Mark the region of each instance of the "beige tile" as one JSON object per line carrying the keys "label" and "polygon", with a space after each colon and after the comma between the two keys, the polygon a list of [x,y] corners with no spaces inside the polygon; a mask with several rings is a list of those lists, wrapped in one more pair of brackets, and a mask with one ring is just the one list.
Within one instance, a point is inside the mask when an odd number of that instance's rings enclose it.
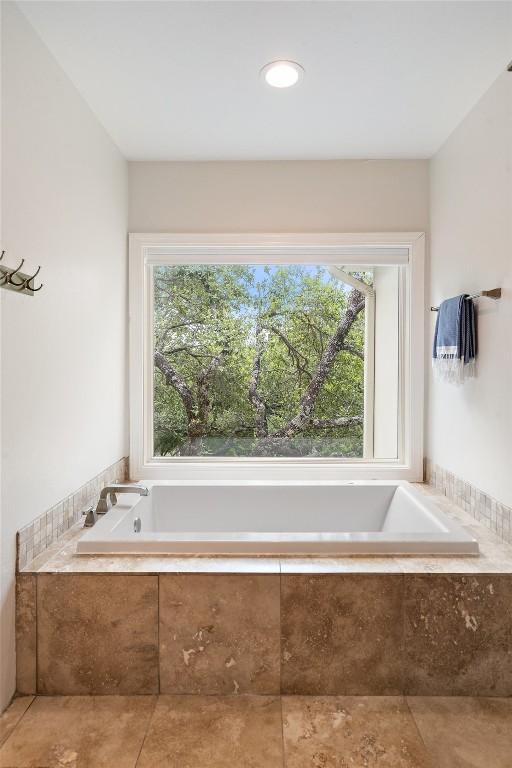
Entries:
{"label": "beige tile", "polygon": [[281,607],[282,647],[282,692],[292,694],[314,694],[374,695],[397,694],[402,692],[402,596],[403,577],[399,574],[339,574],[321,575],[283,575],[281,579],[282,602]]}
{"label": "beige tile", "polygon": [[280,632],[279,621],[279,576],[263,574],[164,574],[160,576],[160,684],[162,693],[192,693],[215,694],[248,693],[271,694],[280,692],[279,665]]}
{"label": "beige tile", "polygon": [[424,741],[432,756],[436,768],[510,768],[512,764],[512,699],[440,697],[429,698],[409,697],[408,703]]}
{"label": "beige tile", "polygon": [[36,699],[19,724],[0,750],[0,768],[134,768],[156,700],[154,696],[124,697],[112,696],[108,697],[40,697]]}
{"label": "beige tile", "polygon": [[286,768],[433,768],[406,703],[402,697],[283,697],[283,727]]}
{"label": "beige tile", "polygon": [[17,692],[23,694],[32,694],[36,693],[36,603],[36,575],[31,573],[18,573],[16,577],[16,682]]}
{"label": "beige tile", "polygon": [[508,574],[431,575],[425,576],[405,576],[405,692],[412,695],[462,695],[512,696],[512,613],[510,609],[512,598],[512,577]]}
{"label": "beige tile", "polygon": [[0,747],[8,738],[28,708],[34,700],[34,696],[19,696],[13,700],[9,706],[0,716]]}
{"label": "beige tile", "polygon": [[306,573],[317,574],[340,573],[400,573],[402,569],[399,558],[391,557],[356,556],[352,557],[307,557],[297,558],[293,557],[281,559],[281,573],[286,574]]}
{"label": "beige tile", "polygon": [[160,696],[138,763],[136,768],[283,768],[281,713],[279,698],[256,696],[230,696],[226,697],[208,696]]}
{"label": "beige tile", "polygon": [[158,577],[146,575],[96,574],[38,574],[37,601],[38,623],[38,692],[48,694],[145,694],[158,692]]}

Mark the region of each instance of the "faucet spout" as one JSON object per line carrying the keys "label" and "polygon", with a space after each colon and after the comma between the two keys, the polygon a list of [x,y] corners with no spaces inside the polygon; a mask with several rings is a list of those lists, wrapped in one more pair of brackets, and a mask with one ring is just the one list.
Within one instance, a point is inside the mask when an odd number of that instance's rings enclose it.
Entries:
{"label": "faucet spout", "polygon": [[135,493],[141,496],[149,496],[149,489],[144,485],[135,483],[131,484],[126,484],[113,484],[105,486],[101,491],[98,503],[95,511],[97,515],[105,514],[113,506],[117,504],[117,493]]}

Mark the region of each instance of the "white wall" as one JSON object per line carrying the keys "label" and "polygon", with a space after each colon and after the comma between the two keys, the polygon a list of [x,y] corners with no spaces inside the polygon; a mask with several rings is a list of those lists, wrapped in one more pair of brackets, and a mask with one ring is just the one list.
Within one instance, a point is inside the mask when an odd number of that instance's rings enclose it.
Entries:
{"label": "white wall", "polygon": [[185,231],[192,232],[309,232],[428,231],[428,161],[367,161],[220,162],[133,162],[129,163],[130,183],[129,229],[133,232]]}
{"label": "white wall", "polygon": [[[465,479],[503,503],[512,505],[512,74],[505,71],[450,137],[433,159],[431,165],[431,299],[433,305],[452,295],[502,286],[503,299],[495,303],[487,299],[478,300],[478,329],[479,339],[478,376],[461,387],[430,381],[427,455],[435,462]],[[436,316],[432,312],[429,341],[430,345]]]}
{"label": "white wall", "polygon": [[127,452],[126,385],[126,292],[127,172],[125,160],[18,9],[10,3],[3,3],[3,182],[2,243],[12,263],[24,256],[31,265],[41,264],[42,291],[32,298],[2,291],[1,313],[3,493],[2,497],[1,686],[0,706],[5,706],[14,688],[14,566],[15,531]]}

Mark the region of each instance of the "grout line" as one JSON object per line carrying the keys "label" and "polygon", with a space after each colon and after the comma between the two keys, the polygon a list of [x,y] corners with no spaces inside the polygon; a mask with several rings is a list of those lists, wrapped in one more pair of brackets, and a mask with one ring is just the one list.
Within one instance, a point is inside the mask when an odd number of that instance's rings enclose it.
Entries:
{"label": "grout line", "polygon": [[405,697],[406,673],[406,574],[402,572],[401,577],[402,581],[401,598],[401,649],[400,653],[401,657],[401,668],[400,672],[401,686],[401,694]]}
{"label": "grout line", "polygon": [[286,768],[286,762],[287,764],[286,755],[285,741],[284,732],[284,726],[283,703],[283,697],[281,694],[280,699],[281,725],[282,750],[283,760],[283,768]]}
{"label": "grout line", "polygon": [[160,645],[160,584],[161,574],[157,574],[157,653],[158,675],[158,695],[162,694],[161,693],[160,668],[161,670]]}
{"label": "grout line", "polygon": [[282,664],[282,573],[281,558],[278,562],[279,566],[279,593],[278,591],[279,599],[279,624],[278,628],[279,632],[279,695],[282,695],[282,679],[283,675]]}
{"label": "grout line", "polygon": [[38,656],[39,644],[39,632],[38,609],[38,586],[39,578],[37,573],[34,574],[35,586],[35,675],[34,688],[36,696],[38,692],[39,668]]}
{"label": "grout line", "polygon": [[403,698],[407,709],[413,721],[416,732],[417,732],[421,742],[424,745],[427,756],[433,760],[433,755],[426,742],[424,738],[421,730],[414,713],[409,704],[409,696],[404,696]]}
{"label": "grout line", "polygon": [[17,730],[24,718],[26,714],[31,707],[35,701],[37,697],[33,694],[23,694],[19,697],[14,696],[6,709],[0,715],[0,716],[4,714],[7,710],[12,705],[16,698],[20,698],[28,695],[32,696],[32,700],[26,708],[23,713],[16,722],[9,735],[3,742],[0,742],[0,752],[6,746]]}
{"label": "grout line", "polygon": [[137,768],[141,754],[155,714],[159,698],[159,695],[155,695],[155,703],[152,711],[148,719],[146,727],[141,743],[140,748],[132,768]]}

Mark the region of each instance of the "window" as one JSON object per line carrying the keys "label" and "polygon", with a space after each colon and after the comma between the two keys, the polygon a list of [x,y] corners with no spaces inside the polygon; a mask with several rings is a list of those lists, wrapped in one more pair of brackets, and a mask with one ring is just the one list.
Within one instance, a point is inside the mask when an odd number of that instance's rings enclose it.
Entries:
{"label": "window", "polygon": [[[422,238],[409,236],[410,243],[397,245],[332,242],[357,236],[326,236],[315,238],[264,236],[247,241],[241,236],[160,236],[131,237],[130,295],[131,313],[131,447],[133,476],[162,476],[167,470],[192,463],[204,465],[243,462],[334,464],[340,466],[404,466],[413,454],[410,408],[414,399],[411,388],[413,252],[416,245],[416,262]],[[417,283],[423,275],[415,263]]]}

